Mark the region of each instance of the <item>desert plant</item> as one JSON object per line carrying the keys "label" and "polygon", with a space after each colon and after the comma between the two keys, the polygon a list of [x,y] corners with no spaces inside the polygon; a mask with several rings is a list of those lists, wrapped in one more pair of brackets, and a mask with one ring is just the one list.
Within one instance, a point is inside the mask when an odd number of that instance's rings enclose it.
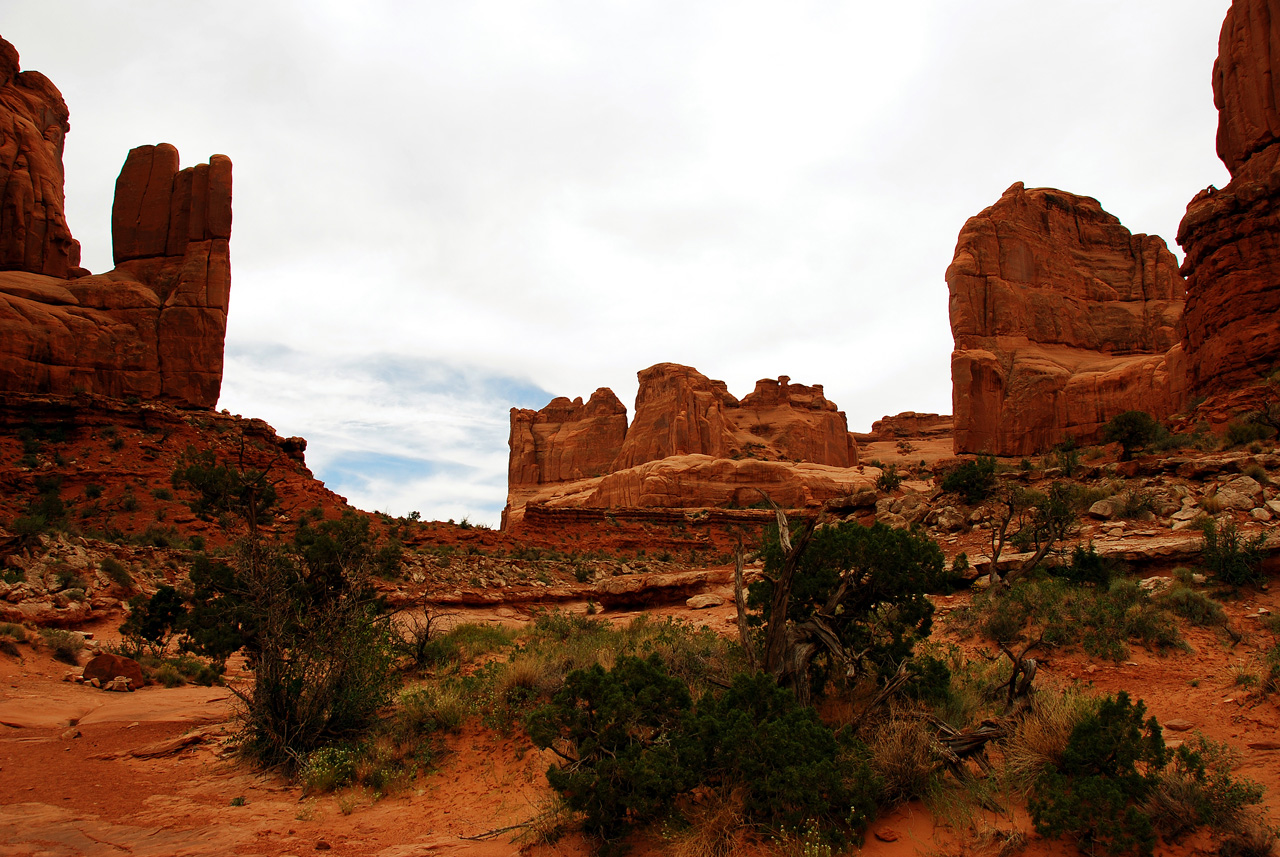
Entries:
{"label": "desert plant", "polygon": [[1135,452],[1140,451],[1158,439],[1164,432],[1163,426],[1148,413],[1136,410],[1132,410],[1117,415],[1104,426],[1103,433],[1107,442],[1120,444],[1122,448],[1121,460],[1130,460]]}
{"label": "desert plant", "polygon": [[50,628],[45,628],[40,630],[39,634],[44,644],[48,646],[55,659],[71,665],[79,665],[79,656],[84,647],[84,637],[80,634],[65,630]]}
{"label": "desert plant", "polygon": [[109,556],[103,558],[99,564],[100,569],[111,580],[118,585],[124,587],[131,587],[134,582],[132,576],[124,564],[115,558]]}
{"label": "desert plant", "polygon": [[810,520],[794,537],[780,528],[772,532],[763,549],[765,572],[762,580],[750,585],[748,602],[753,611],[752,623],[765,625],[763,666],[781,683],[793,688],[801,701],[807,703],[815,686],[820,691],[829,675],[836,674],[855,679],[870,672],[888,680],[911,655],[916,643],[931,632],[933,607],[923,593],[936,590],[943,578],[944,558],[936,543],[920,532],[895,530],[878,523],[869,528],[852,521],[816,528],[817,519]]}
{"label": "desert plant", "polygon": [[990,455],[979,455],[976,459],[964,463],[950,470],[944,476],[941,484],[942,490],[960,494],[969,505],[980,503],[989,497],[996,488],[996,459]]}
{"label": "desert plant", "polygon": [[1073,729],[1060,763],[1044,771],[1036,781],[1027,805],[1037,832],[1049,837],[1070,836],[1083,846],[1102,848],[1113,855],[1135,850],[1144,855],[1152,854],[1156,837],[1151,820],[1142,806],[1157,784],[1157,771],[1165,765],[1166,753],[1160,729],[1154,718],[1145,719],[1145,705],[1140,701],[1133,704],[1123,690],[1117,697],[1103,700],[1096,713],[1087,714]]}
{"label": "desert plant", "polygon": [[1195,625],[1207,627],[1220,627],[1227,625],[1227,617],[1223,605],[1203,593],[1180,584],[1161,594],[1156,600],[1158,604]]}
{"label": "desert plant", "polygon": [[1261,533],[1250,539],[1241,535],[1234,522],[1228,522],[1220,530],[1213,518],[1205,518],[1201,524],[1204,536],[1202,545],[1201,560],[1204,567],[1223,583],[1233,587],[1259,583],[1265,580],[1261,567],[1265,554],[1266,535]]}
{"label": "desert plant", "polygon": [[887,493],[891,492],[897,489],[903,481],[903,477],[898,471],[896,463],[883,466],[880,474],[876,480],[876,486],[877,490]]}
{"label": "desert plant", "polygon": [[159,653],[164,652],[186,613],[183,596],[173,587],[162,583],[151,597],[140,593],[129,600],[130,611],[119,630],[127,641],[133,641],[133,648],[140,649],[147,645]]}

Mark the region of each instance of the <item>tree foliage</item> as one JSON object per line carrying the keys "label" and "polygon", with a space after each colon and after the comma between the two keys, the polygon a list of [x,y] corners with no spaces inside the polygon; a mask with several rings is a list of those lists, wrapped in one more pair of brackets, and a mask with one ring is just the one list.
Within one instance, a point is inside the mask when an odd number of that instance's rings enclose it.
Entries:
{"label": "tree foliage", "polygon": [[973,505],[981,502],[989,497],[996,487],[996,460],[993,456],[984,454],[978,456],[975,460],[966,462],[951,469],[944,475],[941,486],[944,491],[957,493],[961,495],[966,503]]}
{"label": "tree foliage", "polygon": [[893,675],[910,656],[917,641],[930,635],[933,608],[925,593],[938,588],[943,582],[944,558],[935,542],[919,532],[893,529],[878,523],[868,528],[851,521],[817,528],[812,521],[784,544],[777,532],[764,546],[764,578],[750,586],[748,603],[756,612],[755,622],[766,624],[765,670],[807,702],[815,685],[819,690],[831,673],[851,679],[870,671],[884,676]]}
{"label": "tree foliage", "polygon": [[1131,410],[1117,415],[1104,426],[1103,433],[1107,443],[1120,443],[1122,450],[1121,459],[1126,461],[1131,459],[1134,453],[1140,451],[1160,438],[1165,431],[1162,425],[1149,414],[1143,411]]}

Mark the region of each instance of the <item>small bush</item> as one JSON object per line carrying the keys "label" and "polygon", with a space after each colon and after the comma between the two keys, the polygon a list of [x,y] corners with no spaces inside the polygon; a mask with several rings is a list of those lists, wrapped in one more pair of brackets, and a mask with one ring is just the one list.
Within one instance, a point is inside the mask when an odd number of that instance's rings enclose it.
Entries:
{"label": "small bush", "polygon": [[1108,443],[1120,443],[1122,450],[1122,460],[1130,460],[1133,455],[1159,439],[1166,433],[1162,425],[1146,412],[1134,410],[1119,414],[1104,426],[1104,437]]}
{"label": "small bush", "polygon": [[966,503],[972,505],[979,503],[988,498],[996,487],[996,459],[990,455],[979,455],[975,460],[964,463],[948,471],[943,478],[941,487],[945,491],[960,494]]}
{"label": "small bush", "polygon": [[175,665],[166,661],[155,671],[154,675],[155,679],[161,683],[167,688],[173,688],[185,684],[185,678]]}
{"label": "small bush", "polygon": [[1229,421],[1223,439],[1223,446],[1227,448],[1242,446],[1258,441],[1268,439],[1275,436],[1275,430],[1265,424],[1246,419]]}
{"label": "small bush", "polygon": [[455,732],[462,725],[469,713],[468,702],[456,688],[424,687],[408,689],[401,693],[398,702],[397,718],[402,730],[410,736],[422,736],[441,731]]}
{"label": "small bush", "polygon": [[1211,741],[1198,734],[1195,739],[1173,751],[1171,761],[1158,775],[1155,788],[1145,808],[1157,828],[1168,838],[1176,838],[1198,827],[1206,826],[1218,831],[1238,829],[1245,820],[1245,808],[1260,804],[1263,793],[1262,787],[1251,781],[1234,778],[1233,771],[1240,760],[1228,745]]}
{"label": "small bush", "polygon": [[85,486],[84,493],[86,497],[91,500],[100,498],[104,494],[104,489],[102,485],[92,483]]}
{"label": "small bush", "polygon": [[1156,836],[1151,819],[1142,806],[1155,787],[1158,770],[1165,765],[1165,748],[1159,727],[1154,718],[1145,719],[1145,704],[1132,704],[1123,690],[1117,697],[1104,699],[1097,711],[1086,716],[1073,729],[1060,763],[1040,774],[1027,805],[1036,830],[1046,837],[1070,836],[1084,848],[1102,848],[1112,855],[1135,850],[1144,855],[1152,855]]}
{"label": "small bush", "polygon": [[130,573],[126,567],[118,560],[109,556],[102,559],[99,567],[106,576],[116,584],[126,588],[132,586],[134,582]]}
{"label": "small bush", "polygon": [[1240,534],[1234,522],[1229,522],[1219,530],[1215,521],[1210,518],[1202,523],[1204,538],[1201,557],[1204,567],[1223,583],[1233,587],[1261,583],[1266,579],[1261,570],[1266,540],[1265,534],[1260,534],[1249,540]]}
{"label": "small bush", "polygon": [[354,779],[356,772],[357,754],[352,747],[345,745],[332,745],[315,750],[309,755],[299,774],[307,792],[329,792],[348,784]]}
{"label": "small bush", "polygon": [[84,647],[84,639],[82,635],[69,631],[58,629],[47,628],[40,630],[40,637],[49,648],[54,658],[62,662],[72,665],[79,665],[79,656]]}
{"label": "small bush", "polygon": [[1265,468],[1258,464],[1254,463],[1246,466],[1242,471],[1243,475],[1251,478],[1263,485],[1269,485],[1270,481],[1269,476]]}
{"label": "small bush", "polygon": [[1159,596],[1156,600],[1161,606],[1195,625],[1205,627],[1220,627],[1227,625],[1227,617],[1222,605],[1205,594],[1179,584]]}
{"label": "small bush", "polygon": [[891,492],[897,489],[903,481],[903,476],[898,473],[896,464],[890,464],[883,467],[881,474],[877,477],[876,482],[877,490],[887,493]]}

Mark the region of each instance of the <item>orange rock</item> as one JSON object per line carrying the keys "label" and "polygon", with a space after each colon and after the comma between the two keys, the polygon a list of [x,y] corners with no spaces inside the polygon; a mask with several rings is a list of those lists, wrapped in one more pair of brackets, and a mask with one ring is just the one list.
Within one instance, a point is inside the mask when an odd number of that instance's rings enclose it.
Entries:
{"label": "orange rock", "polygon": [[108,653],[102,653],[95,656],[87,662],[83,670],[83,677],[86,683],[96,679],[102,686],[120,676],[129,679],[134,688],[141,688],[146,683],[140,665],[133,659]]}
{"label": "orange rock", "polygon": [[1267,149],[1280,138],[1280,112],[1276,112],[1280,93],[1280,80],[1273,77],[1272,61],[1280,25],[1280,3],[1275,0],[1234,0],[1225,18],[1219,38],[1219,55],[1214,65],[1212,82],[1214,102],[1219,111],[1217,138],[1217,153],[1233,177],[1250,158]]}
{"label": "orange rock", "polygon": [[1070,436],[1087,443],[1097,439],[1102,425],[1121,412],[1139,408],[1161,418],[1179,409],[1186,394],[1179,334],[1185,288],[1175,259],[1159,236],[1133,235],[1094,200],[1053,189],[1027,189],[1017,182],[994,205],[969,220],[961,231],[954,259],[947,272],[953,337],[952,372],[956,452],[1025,455],[1043,451]]}
{"label": "orange rock", "polygon": [[1235,0],[1224,21],[1213,79],[1215,103],[1219,110],[1217,151],[1233,176],[1227,187],[1202,191],[1190,202],[1177,236],[1186,253],[1182,269],[1187,279],[1185,348],[1190,391],[1198,396],[1225,392],[1256,379],[1259,372],[1280,362],[1280,237],[1280,144],[1276,144],[1280,121],[1272,65],[1274,29],[1280,22],[1280,0]]}
{"label": "orange rock", "polygon": [[0,270],[18,270],[62,278],[74,275],[80,263],[80,245],[74,240],[65,219],[63,156],[65,136],[70,129],[68,109],[59,90],[43,75],[34,71],[19,71],[19,54],[12,45],[0,38]]}
{"label": "orange rock", "polygon": [[588,402],[558,398],[540,411],[511,409],[508,507],[504,514],[504,526],[521,522],[526,504],[535,503],[552,507],[690,507],[749,506],[761,501],[761,488],[778,502],[793,507],[811,506],[871,486],[879,471],[856,472],[857,448],[842,412],[824,397],[822,387],[791,384],[788,376],[758,381],[755,390],[739,402],[722,382],[710,379],[690,367],[665,362],[640,372],[635,421],[628,427],[625,408],[607,388],[598,389]]}
{"label": "orange rock", "polygon": [[37,72],[18,72],[18,54],[0,38],[0,235],[0,390],[67,395],[79,392],[168,400],[178,404],[213,408],[220,392],[230,282],[231,162],[217,154],[206,164],[180,171],[177,150],[168,143],[131,150],[117,182],[111,221],[116,269],[96,277],[79,267],[79,246],[71,237],[63,215],[62,141],[69,128],[66,106],[56,88]]}

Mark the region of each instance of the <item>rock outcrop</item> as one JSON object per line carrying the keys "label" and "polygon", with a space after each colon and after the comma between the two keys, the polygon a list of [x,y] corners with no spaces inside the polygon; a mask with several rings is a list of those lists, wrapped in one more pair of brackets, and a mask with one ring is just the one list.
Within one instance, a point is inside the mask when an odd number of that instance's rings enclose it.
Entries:
{"label": "rock outcrop", "polygon": [[528,503],[562,507],[660,507],[683,508],[745,506],[759,502],[762,489],[778,502],[795,507],[817,504],[873,483],[878,471],[857,470],[857,450],[843,413],[824,396],[822,387],[792,384],[788,377],[760,380],[752,393],[738,401],[723,382],[710,379],[690,367],[663,362],[640,372],[634,422],[627,424],[626,409],[608,388],[598,389],[588,402],[558,398],[540,411],[511,409],[511,422],[507,524],[519,522]]}
{"label": "rock outcrop", "polygon": [[1233,177],[1227,186],[1219,190],[1211,187],[1194,196],[1179,228],[1178,239],[1186,254],[1182,269],[1187,281],[1185,344],[1190,392],[1199,396],[1219,393],[1255,380],[1260,372],[1280,364],[1280,140],[1280,109],[1276,103],[1280,84],[1273,63],[1280,41],[1280,0],[1234,0],[1224,22],[1213,72],[1214,101],[1219,111],[1217,152]]}
{"label": "rock outcrop", "polygon": [[115,270],[95,276],[79,267],[79,248],[66,225],[63,204],[62,140],[69,129],[67,108],[58,90],[39,72],[18,72],[18,53],[9,43],[0,43],[0,390],[61,395],[83,392],[118,397],[134,396],[205,408],[214,407],[220,391],[230,282],[231,162],[216,154],[208,163],[180,171],[177,150],[168,144],[131,150],[117,182],[112,217]]}
{"label": "rock outcrop", "polygon": [[1162,418],[1180,408],[1185,396],[1179,329],[1185,287],[1174,257],[1159,236],[1133,235],[1094,200],[1053,189],[1027,189],[1020,182],[1007,190],[998,202],[965,223],[947,276],[951,325],[955,341],[952,368],[956,452],[983,452],[1011,456],[1039,453],[1069,437],[1085,442],[1096,440],[1104,423],[1121,412],[1140,408]]}

